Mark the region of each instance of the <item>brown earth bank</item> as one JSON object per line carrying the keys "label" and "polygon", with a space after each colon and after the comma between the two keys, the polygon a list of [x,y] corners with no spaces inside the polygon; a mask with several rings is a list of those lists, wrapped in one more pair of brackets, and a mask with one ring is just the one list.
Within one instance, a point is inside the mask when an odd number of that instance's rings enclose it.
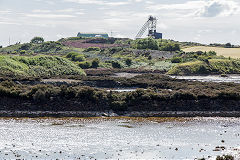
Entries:
{"label": "brown earth bank", "polygon": [[107,76],[114,75],[116,73],[130,73],[147,74],[151,74],[156,73],[161,74],[165,74],[166,72],[158,70],[154,70],[140,69],[133,68],[117,69],[113,69],[103,68],[100,68],[96,69],[86,69],[84,70],[88,77],[89,76]]}
{"label": "brown earth bank", "polygon": [[56,111],[54,112],[61,111],[88,111],[107,112],[111,111],[119,115],[123,115],[130,112],[142,112],[147,113],[155,112],[172,112],[174,117],[176,111],[181,112],[187,111],[188,112],[201,112],[207,115],[213,112],[232,112],[240,113],[240,100],[236,100],[212,99],[188,100],[184,99],[180,100],[168,99],[170,100],[139,101],[136,103],[131,102],[124,104],[117,104],[121,102],[116,102],[112,103],[108,101],[101,101],[97,102],[96,100],[86,99],[73,98],[69,99],[61,97],[51,97],[50,100],[45,101],[41,101],[24,99],[4,97],[0,97],[0,110],[3,111]]}
{"label": "brown earth bank", "polygon": [[137,117],[164,117],[162,118],[170,117],[174,117],[178,118],[185,117],[240,117],[240,111],[186,111],[182,112],[176,111],[164,111],[160,112],[156,111],[131,111],[133,112],[128,111],[122,112],[118,112],[116,113],[110,110],[111,111],[0,111],[0,117],[24,117],[36,118],[39,117],[51,117],[55,118],[74,117],[80,117],[78,118],[85,117],[114,117],[118,118]]}
{"label": "brown earth bank", "polygon": [[[57,82],[53,80],[49,83],[28,80],[28,81],[4,80],[0,81],[0,111],[22,111],[26,112],[33,111],[49,111],[53,112],[72,111],[105,112],[112,112],[118,115],[125,115],[129,113],[142,112],[141,116],[155,116],[147,113],[158,112],[164,112],[169,111],[174,116],[176,111],[181,112],[190,112],[197,111],[207,113],[217,112],[221,111],[221,116],[233,111],[240,111],[240,84],[228,83],[198,82],[174,79],[163,75],[151,74],[143,74],[131,78],[121,77],[96,77],[92,76],[88,77],[79,77],[68,82]],[[129,92],[122,92],[112,91],[108,89],[98,87],[114,88],[119,87],[125,88],[128,87],[140,88]],[[197,116],[202,114],[192,114]],[[234,114],[231,116],[239,116]]]}

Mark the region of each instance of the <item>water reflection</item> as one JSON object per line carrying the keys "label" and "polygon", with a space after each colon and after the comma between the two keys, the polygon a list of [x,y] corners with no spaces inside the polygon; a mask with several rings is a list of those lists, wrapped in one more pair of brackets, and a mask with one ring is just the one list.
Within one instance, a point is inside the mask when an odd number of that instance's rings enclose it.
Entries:
{"label": "water reflection", "polygon": [[240,135],[240,118],[216,118],[174,119],[170,120],[158,118],[152,119],[133,119],[117,118],[107,119],[103,118],[81,119],[74,119],[6,119],[0,119],[0,157],[4,159],[76,159],[80,158],[83,159],[179,159],[210,158],[214,159],[215,156],[229,153],[234,154],[240,153]]}

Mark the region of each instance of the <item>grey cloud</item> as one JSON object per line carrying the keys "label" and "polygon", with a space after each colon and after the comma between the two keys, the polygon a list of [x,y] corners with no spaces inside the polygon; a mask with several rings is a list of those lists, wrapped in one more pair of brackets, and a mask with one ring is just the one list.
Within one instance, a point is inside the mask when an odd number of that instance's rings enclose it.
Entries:
{"label": "grey cloud", "polygon": [[208,1],[205,6],[195,13],[199,16],[204,17],[209,17],[224,16],[228,16],[234,14],[236,14],[239,10],[239,3],[238,5],[235,1],[227,0],[215,0],[211,1]]}
{"label": "grey cloud", "polygon": [[202,14],[202,16],[207,17],[214,17],[218,15],[225,10],[225,7],[223,5],[216,2],[213,3],[209,6],[205,6],[204,11]]}

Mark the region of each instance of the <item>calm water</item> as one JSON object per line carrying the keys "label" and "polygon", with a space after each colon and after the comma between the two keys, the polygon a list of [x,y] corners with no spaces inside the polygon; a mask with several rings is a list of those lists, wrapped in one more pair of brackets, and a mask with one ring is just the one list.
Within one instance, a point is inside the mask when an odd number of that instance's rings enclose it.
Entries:
{"label": "calm water", "polygon": [[[0,119],[0,159],[89,159],[179,159],[190,159],[208,157],[213,160],[216,155],[221,155],[225,153],[230,153],[236,156],[240,153],[240,118],[206,118],[186,119],[180,121],[158,122],[158,120],[149,121],[138,121],[126,119],[110,119],[98,118],[93,120],[85,119]],[[218,146],[224,146],[226,149],[222,151],[213,151]]]}
{"label": "calm water", "polygon": [[240,83],[240,75],[228,75],[228,77],[222,77],[219,75],[209,75],[207,76],[171,76],[172,78],[183,79],[196,81],[207,82],[229,82]]}

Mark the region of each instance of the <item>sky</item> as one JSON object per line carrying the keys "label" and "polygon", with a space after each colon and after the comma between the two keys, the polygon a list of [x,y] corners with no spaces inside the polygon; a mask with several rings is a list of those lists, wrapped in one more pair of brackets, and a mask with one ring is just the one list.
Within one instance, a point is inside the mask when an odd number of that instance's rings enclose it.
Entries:
{"label": "sky", "polygon": [[0,0],[0,45],[4,46],[18,42],[24,43],[30,41],[33,37],[38,36],[44,37],[45,41],[53,40],[57,40],[64,37],[72,37],[76,36],[78,32],[105,32],[114,37],[134,38],[143,25],[147,20],[150,15],[156,16],[158,20],[157,31],[163,33],[163,39],[171,39],[179,41],[187,41],[198,42],[206,44],[213,43],[229,43],[240,45],[240,0]]}

